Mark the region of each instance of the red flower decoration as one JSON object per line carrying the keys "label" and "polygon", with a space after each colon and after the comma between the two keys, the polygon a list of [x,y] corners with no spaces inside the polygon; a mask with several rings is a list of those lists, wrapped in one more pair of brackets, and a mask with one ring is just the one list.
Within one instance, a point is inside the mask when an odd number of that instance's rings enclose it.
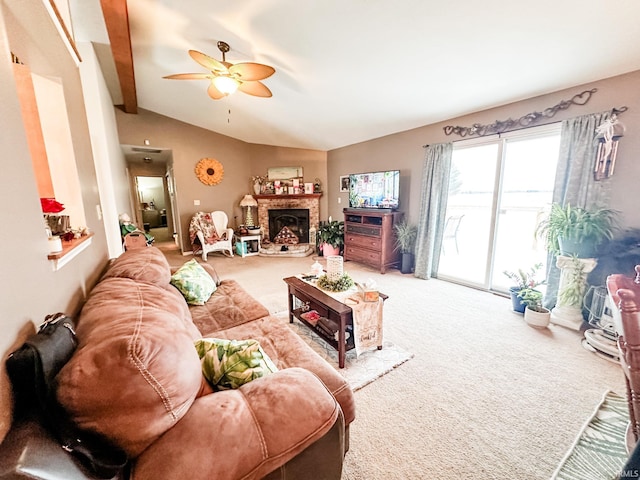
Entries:
{"label": "red flower decoration", "polygon": [[40,198],[41,203],[41,207],[44,213],[58,213],[64,210],[64,206],[53,198]]}

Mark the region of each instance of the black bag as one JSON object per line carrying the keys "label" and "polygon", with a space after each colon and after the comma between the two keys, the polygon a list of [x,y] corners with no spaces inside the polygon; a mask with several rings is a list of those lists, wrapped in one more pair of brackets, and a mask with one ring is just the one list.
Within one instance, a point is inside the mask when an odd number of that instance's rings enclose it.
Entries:
{"label": "black bag", "polygon": [[55,389],[55,377],[73,354],[77,345],[73,320],[62,313],[48,316],[35,335],[30,336],[20,348],[9,355],[6,362],[7,372],[13,385],[16,402],[16,413],[24,415],[37,414],[42,422],[61,442],[62,448],[74,455],[92,474],[100,478],[109,479],[118,474],[125,466],[127,462],[126,454],[103,437],[95,433],[79,429],[68,418],[63,409],[56,400]]}

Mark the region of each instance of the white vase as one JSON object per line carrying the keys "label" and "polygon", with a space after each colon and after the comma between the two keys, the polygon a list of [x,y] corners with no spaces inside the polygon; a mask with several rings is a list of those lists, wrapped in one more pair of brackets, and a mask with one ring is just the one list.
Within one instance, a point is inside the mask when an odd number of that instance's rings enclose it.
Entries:
{"label": "white vase", "polygon": [[257,182],[253,184],[254,193],[257,195],[260,194],[261,188],[261,187],[260,183]]}

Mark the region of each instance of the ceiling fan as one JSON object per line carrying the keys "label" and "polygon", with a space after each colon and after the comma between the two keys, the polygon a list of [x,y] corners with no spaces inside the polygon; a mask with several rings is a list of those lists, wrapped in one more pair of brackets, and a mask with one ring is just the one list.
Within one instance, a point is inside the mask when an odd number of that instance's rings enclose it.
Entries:
{"label": "ceiling fan", "polygon": [[250,95],[261,97],[272,97],[272,92],[260,80],[266,79],[276,71],[273,67],[257,63],[248,62],[233,64],[226,61],[225,54],[231,49],[226,42],[218,41],[217,45],[222,54],[222,62],[196,50],[189,50],[189,55],[198,63],[209,70],[209,73],[188,73],[168,75],[162,78],[170,79],[189,80],[207,79],[211,82],[208,88],[208,94],[212,99],[217,100],[233,93],[237,90]]}

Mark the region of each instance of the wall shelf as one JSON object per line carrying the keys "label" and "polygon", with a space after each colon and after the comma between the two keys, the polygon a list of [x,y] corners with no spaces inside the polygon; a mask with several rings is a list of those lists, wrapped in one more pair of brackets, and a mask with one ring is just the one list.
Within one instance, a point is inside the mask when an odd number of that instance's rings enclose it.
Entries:
{"label": "wall shelf", "polygon": [[79,238],[68,241],[62,241],[63,251],[49,254],[47,258],[52,264],[53,271],[56,271],[60,269],[88,247],[91,243],[91,238],[94,234],[90,233]]}

